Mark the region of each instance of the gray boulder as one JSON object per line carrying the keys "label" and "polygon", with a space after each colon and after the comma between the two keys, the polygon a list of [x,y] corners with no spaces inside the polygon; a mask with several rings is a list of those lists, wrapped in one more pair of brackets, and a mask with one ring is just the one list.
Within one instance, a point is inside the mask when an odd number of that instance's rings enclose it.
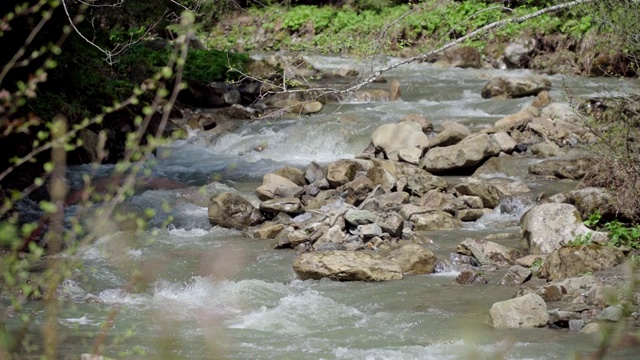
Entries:
{"label": "gray boulder", "polygon": [[530,165],[528,169],[528,172],[535,175],[554,176],[558,178],[565,179],[563,178],[577,180],[583,178],[593,165],[593,159],[583,158],[578,158],[576,159],[560,159],[546,160],[539,163]]}
{"label": "gray boulder", "polygon": [[517,98],[537,95],[544,90],[549,90],[551,86],[551,82],[547,79],[537,76],[528,76],[526,77],[498,77],[491,80],[484,87],[481,92],[481,96],[486,99],[495,97],[506,98]]}
{"label": "gray boulder", "polygon": [[372,135],[372,141],[374,146],[385,154],[388,159],[396,161],[399,160],[398,156],[398,152],[403,149],[412,148],[417,148],[422,151],[429,146],[429,140],[422,130],[422,126],[416,122],[406,121],[395,124],[385,124],[377,128]]}
{"label": "gray boulder", "polygon": [[276,198],[277,197],[297,197],[303,194],[304,189],[292,181],[280,175],[273,173],[268,173],[264,175],[262,185],[255,190],[256,194],[260,200],[264,201]]}
{"label": "gray boulder", "polygon": [[443,147],[453,145],[461,141],[472,133],[470,131],[466,126],[452,121],[446,121],[441,125],[445,128],[434,137],[430,139],[429,144],[430,147]]}
{"label": "gray boulder", "polygon": [[622,263],[625,257],[623,253],[619,250],[609,246],[591,245],[585,245],[578,247],[563,247],[556,250],[549,254],[539,272],[538,276],[552,280],[564,279],[577,276],[583,274],[611,268]]}
{"label": "gray boulder", "polygon": [[438,147],[430,149],[423,158],[421,162],[427,171],[435,173],[471,168],[481,163],[487,158],[498,155],[501,150],[500,146],[486,134],[479,134],[481,135],[471,136],[466,138],[462,141],[454,145],[445,147]]}
{"label": "gray boulder", "polygon": [[303,214],[305,210],[299,198],[278,198],[274,199],[265,201],[260,204],[260,209],[262,212],[270,215],[274,215],[281,212],[292,215]]}
{"label": "gray boulder", "polygon": [[399,265],[404,273],[415,274],[427,274],[432,273],[436,265],[437,259],[434,253],[420,245],[414,244],[409,244],[399,247],[392,248],[388,250],[382,251],[380,255],[385,259],[390,260]]}
{"label": "gray boulder", "polygon": [[468,238],[459,244],[456,249],[457,253],[469,256],[474,256],[479,261],[481,265],[495,264],[496,265],[513,265],[515,262],[521,255],[519,251],[494,242],[478,239]]}

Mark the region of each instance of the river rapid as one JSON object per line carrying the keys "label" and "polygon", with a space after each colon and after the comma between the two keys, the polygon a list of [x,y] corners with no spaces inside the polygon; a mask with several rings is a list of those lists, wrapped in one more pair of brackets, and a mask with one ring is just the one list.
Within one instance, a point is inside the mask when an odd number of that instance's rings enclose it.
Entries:
{"label": "river rapid", "polygon": [[[553,329],[495,330],[484,324],[491,304],[513,297],[516,288],[494,285],[455,285],[456,268],[432,275],[406,276],[404,280],[379,283],[348,283],[298,280],[291,266],[297,254],[291,250],[273,250],[274,241],[252,239],[239,231],[209,226],[206,205],[191,202],[185,190],[150,190],[136,195],[127,201],[130,209],[162,208],[163,201],[171,205],[173,219],[167,227],[161,226],[167,215],[159,215],[151,221],[155,229],[137,235],[127,231],[114,231],[79,253],[84,267],[63,283],[59,293],[64,302],[58,318],[62,358],[77,358],[80,353],[90,352],[106,321],[113,320],[101,353],[115,359],[467,359],[494,358],[503,353],[508,359],[569,359],[573,353],[596,349],[592,335]],[[402,100],[388,103],[348,103],[326,106],[320,114],[289,120],[249,120],[236,131],[219,136],[195,133],[169,147],[170,156],[156,159],[153,174],[196,187],[202,186],[207,196],[224,191],[238,191],[252,201],[258,201],[253,192],[266,172],[288,165],[306,167],[312,160],[321,163],[356,156],[367,147],[372,132],[381,124],[394,122],[411,113],[423,114],[437,126],[446,120],[456,120],[474,130],[489,126],[502,117],[516,112],[531,103],[532,98],[509,100],[483,100],[479,92],[491,75],[525,76],[527,71],[440,69],[428,64],[410,64],[385,74],[386,79],[397,79],[402,87]],[[515,203],[513,212],[504,214],[498,209],[460,230],[426,233],[434,242],[432,248],[439,258],[446,258],[466,237],[481,237],[491,233],[511,233],[497,241],[517,248],[519,239],[518,219],[527,206]],[[609,96],[628,91],[630,85],[613,79],[549,76],[554,86],[550,96],[556,101],[566,101],[567,96]],[[576,182],[531,180],[526,177],[527,166],[539,159],[519,157],[509,161],[509,174],[495,174],[523,180],[533,191],[532,197],[544,191],[550,193],[571,189]],[[374,64],[340,58],[316,56],[308,60],[318,68],[329,71],[346,65],[364,70],[396,59],[377,59]],[[77,182],[88,167],[82,166],[70,169],[70,179]],[[139,269],[148,277],[144,285],[130,282]],[[637,354],[621,351],[612,353],[612,358],[635,359]],[[35,338],[44,318],[38,318],[31,333]],[[106,175],[112,168],[104,165],[97,173]],[[460,181],[460,177],[447,177],[449,183]],[[372,84],[376,88],[388,88],[388,84]]]}

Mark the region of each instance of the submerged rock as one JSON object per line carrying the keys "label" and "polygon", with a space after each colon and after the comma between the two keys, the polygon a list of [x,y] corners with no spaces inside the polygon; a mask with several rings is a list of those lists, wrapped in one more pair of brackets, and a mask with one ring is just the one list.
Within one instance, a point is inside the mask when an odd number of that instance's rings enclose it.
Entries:
{"label": "submerged rock", "polygon": [[399,280],[403,278],[403,272],[401,267],[393,261],[387,259],[383,259],[377,254],[367,251],[360,251],[356,252],[348,251],[321,251],[302,254],[293,262],[293,268],[298,277],[303,280],[328,278],[333,280],[344,281],[376,281]]}

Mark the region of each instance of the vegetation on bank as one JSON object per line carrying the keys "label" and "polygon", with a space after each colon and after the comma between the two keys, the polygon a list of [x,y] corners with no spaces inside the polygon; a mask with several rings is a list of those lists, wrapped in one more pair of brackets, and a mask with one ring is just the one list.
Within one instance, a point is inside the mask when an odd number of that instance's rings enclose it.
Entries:
{"label": "vegetation on bank", "polygon": [[[346,5],[342,7],[329,6],[303,5],[287,8],[282,6],[254,7],[238,11],[225,17],[209,34],[207,40],[210,46],[225,50],[250,51],[269,51],[288,50],[369,55],[380,52],[393,55],[404,54],[403,50],[411,48],[413,52],[420,52],[431,48],[438,43],[442,44],[488,24],[515,16],[521,16],[540,10],[551,1],[525,2],[522,6],[507,8],[496,2],[475,0],[467,0],[460,2],[425,1],[414,4],[404,4],[363,9]],[[488,36],[470,42],[472,46],[484,47],[487,43],[513,40],[523,35],[536,36],[555,34],[578,39],[594,29],[595,19],[588,8],[577,7],[553,14],[546,14],[523,23],[506,25]]]}

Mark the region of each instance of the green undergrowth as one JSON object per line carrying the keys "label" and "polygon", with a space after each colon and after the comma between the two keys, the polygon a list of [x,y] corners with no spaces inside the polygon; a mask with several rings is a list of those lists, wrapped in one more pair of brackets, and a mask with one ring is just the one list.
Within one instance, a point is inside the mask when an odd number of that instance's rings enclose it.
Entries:
{"label": "green undergrowth", "polygon": [[[609,239],[609,245],[617,247],[626,247],[634,249],[640,249],[640,225],[629,225],[614,219],[614,220],[606,222],[602,222],[602,217],[600,213],[596,212],[583,222],[588,227],[595,230],[606,231]],[[578,236],[572,241],[567,244],[569,246],[577,246],[588,245],[591,241],[591,233]]]}
{"label": "green undergrowth", "polygon": [[[237,15],[232,15],[221,23],[208,34],[208,42],[213,47],[226,50],[256,51],[281,50],[366,54],[383,49],[385,53],[395,54],[407,47],[427,47],[457,38],[488,24],[515,16],[521,16],[541,9],[535,6],[523,6],[507,11],[494,3],[475,0],[460,2],[423,1],[413,6],[406,4],[382,8],[378,11],[341,7],[304,5],[287,8],[276,6],[250,8],[248,17],[245,12],[242,21],[236,21]],[[546,14],[521,24],[510,24],[499,29],[490,36],[470,42],[474,46],[482,46],[488,41],[514,38],[523,33],[543,35],[553,33],[560,33],[579,38],[593,28],[593,19],[585,9],[576,8],[555,14]],[[264,42],[257,38],[258,33],[270,40]]]}

